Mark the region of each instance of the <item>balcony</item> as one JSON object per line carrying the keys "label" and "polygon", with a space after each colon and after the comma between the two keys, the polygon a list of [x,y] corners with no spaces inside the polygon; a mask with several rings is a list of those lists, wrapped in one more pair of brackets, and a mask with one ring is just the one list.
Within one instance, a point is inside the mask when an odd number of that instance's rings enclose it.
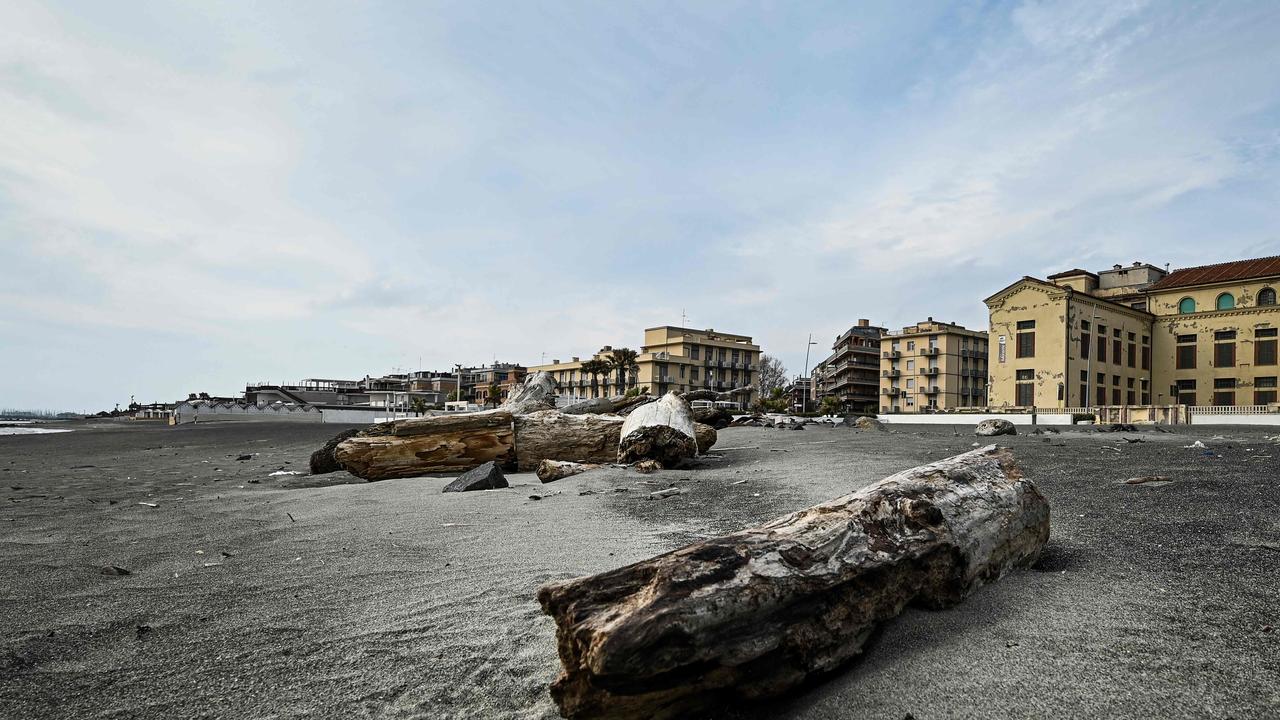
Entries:
{"label": "balcony", "polygon": [[923,393],[931,395],[938,394],[941,389],[937,386],[925,386],[920,389]]}
{"label": "balcony", "polygon": [[901,358],[901,352],[896,350],[888,351],[882,353],[882,358],[887,359],[897,359]]}
{"label": "balcony", "polygon": [[925,368],[920,368],[919,373],[920,375],[929,376],[937,376],[939,373],[939,367],[923,367]]}
{"label": "balcony", "polygon": [[919,353],[923,356],[935,356],[939,355],[940,349],[936,347],[926,347],[920,349]]}
{"label": "balcony", "polygon": [[887,378],[899,378],[901,375],[901,371],[897,369],[891,369],[882,371],[881,376]]}
{"label": "balcony", "polygon": [[901,389],[897,388],[882,388],[881,393],[886,396],[895,397],[899,396],[903,394]]}

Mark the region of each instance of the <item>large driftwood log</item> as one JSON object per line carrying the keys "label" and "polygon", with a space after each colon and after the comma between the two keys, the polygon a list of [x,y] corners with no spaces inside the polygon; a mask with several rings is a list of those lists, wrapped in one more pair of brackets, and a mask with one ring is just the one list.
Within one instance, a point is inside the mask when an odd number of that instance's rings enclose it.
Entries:
{"label": "large driftwood log", "polygon": [[726,401],[735,401],[735,395],[746,392],[752,391],[751,387],[747,386],[721,392],[708,389],[701,389],[689,391],[682,394],[680,396],[689,402],[697,400]]}
{"label": "large driftwood log", "polygon": [[684,459],[692,457],[697,453],[696,434],[688,403],[675,393],[668,393],[657,401],[636,408],[627,417],[622,427],[617,452],[617,462],[630,464],[641,460],[652,459],[667,467],[674,467]]}
{"label": "large driftwood log", "polygon": [[340,442],[334,454],[339,464],[353,475],[369,480],[410,477],[431,473],[463,472],[492,460],[501,465],[508,465],[515,460],[513,417],[507,412],[495,411],[408,419],[390,423],[387,434],[369,435],[361,434]]}
{"label": "large driftwood log", "polygon": [[561,479],[602,467],[599,463],[582,463],[567,461],[543,460],[537,465],[536,474],[542,483],[549,483]]}
{"label": "large driftwood log", "polygon": [[564,717],[625,719],[691,717],[727,701],[748,701],[781,694],[809,678],[834,669],[859,653],[875,626],[913,603],[936,608],[952,605],[1011,568],[1032,563],[1049,536],[1049,505],[1031,482],[1023,479],[1009,451],[991,446],[896,474],[850,495],[733,534],[696,543],[682,549],[603,574],[545,586],[537,594],[544,611],[556,620],[559,653],[564,669],[550,690]]}
{"label": "large driftwood log", "polygon": [[498,409],[514,415],[520,415],[547,409],[554,409],[553,397],[557,388],[557,384],[549,372],[543,371],[526,377],[523,385],[513,389],[507,398]]}
{"label": "large driftwood log", "polygon": [[542,411],[515,417],[515,455],[519,472],[535,470],[543,459],[591,463],[610,463],[616,461],[620,430],[624,424],[622,418],[608,415],[567,415],[554,411]]}

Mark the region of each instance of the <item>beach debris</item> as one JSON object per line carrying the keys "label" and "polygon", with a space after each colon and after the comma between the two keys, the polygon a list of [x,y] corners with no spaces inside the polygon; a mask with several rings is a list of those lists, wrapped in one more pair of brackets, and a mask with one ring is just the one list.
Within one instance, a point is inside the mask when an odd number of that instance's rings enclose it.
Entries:
{"label": "beach debris", "polygon": [[529,501],[530,500],[537,501],[543,500],[543,496],[535,494],[528,496]]}
{"label": "beach debris", "polygon": [[496,462],[490,461],[476,468],[467,471],[443,488],[442,492],[459,492],[506,488],[510,485]]}
{"label": "beach debris", "polygon": [[116,576],[127,576],[132,574],[132,571],[122,567],[113,565],[108,565],[99,569],[99,573],[103,575]]}
{"label": "beach debris", "polygon": [[207,568],[220,566],[224,563],[218,562],[206,562],[202,564],[202,568]]}
{"label": "beach debris", "polygon": [[694,421],[695,439],[699,455],[705,454],[710,448],[714,446],[718,438],[718,432],[712,425]]}
{"label": "beach debris", "polygon": [[251,460],[253,456],[250,454],[243,454],[236,457],[236,461],[246,461]]}
{"label": "beach debris", "polygon": [[141,506],[145,506],[154,508],[158,507],[158,504],[149,502],[138,502],[137,504]]}
{"label": "beach debris", "polygon": [[1152,476],[1133,477],[1125,480],[1123,484],[1136,485],[1151,483],[1169,483],[1173,481],[1167,476],[1152,475]]}
{"label": "beach debris", "polygon": [[[303,475],[304,473],[300,471],[285,470],[281,469],[273,472],[269,474],[269,477],[286,476],[292,476]],[[251,479],[250,482],[254,482]]]}
{"label": "beach debris", "polygon": [[600,464],[615,462],[617,458],[617,447],[624,419],[614,415],[586,414],[571,415],[547,409],[513,418],[515,463],[518,471],[523,472],[534,470],[545,460]]}
{"label": "beach debris", "polygon": [[622,463],[632,463],[642,460],[653,459],[665,467],[674,467],[697,453],[696,431],[688,402],[675,393],[669,393],[655,402],[640,406],[627,416],[620,433],[617,460]]}
{"label": "beach debris", "polygon": [[649,499],[661,499],[682,494],[683,490],[673,487],[651,492],[648,496]]}
{"label": "beach debris", "polygon": [[1127,443],[1133,444],[1136,443],[1144,443],[1146,439],[1142,438],[1134,438],[1124,437],[1123,440]]}
{"label": "beach debris", "polygon": [[363,479],[376,480],[420,476],[427,473],[461,473],[491,461],[506,465],[514,460],[514,438],[511,415],[503,411],[410,418],[382,424],[338,443],[334,456],[343,469]]}
{"label": "beach debris", "polygon": [[1202,441],[1196,440],[1191,444],[1183,447],[1186,449],[1206,449],[1207,447]]}
{"label": "beach debris", "polygon": [[1112,423],[1098,429],[1097,432],[1139,432],[1137,426],[1129,423]]}
{"label": "beach debris", "polygon": [[523,384],[511,390],[507,398],[498,409],[512,415],[521,415],[543,410],[554,410],[554,396],[557,384],[549,372],[544,371],[528,375]]}
{"label": "beach debris", "polygon": [[727,701],[757,701],[786,692],[831,671],[858,654],[877,625],[899,614],[909,603],[941,608],[960,602],[982,584],[1035,561],[1049,534],[1049,505],[1031,481],[1023,478],[1008,450],[987,447],[899,473],[852,494],[728,535],[704,540],[675,551],[597,575],[545,585],[536,594],[544,612],[555,620],[562,671],[550,690],[562,716],[573,718],[668,718],[704,716]]}
{"label": "beach debris", "polygon": [[231,558],[235,557],[235,553],[227,551],[220,551],[220,555],[225,558]]}
{"label": "beach debris", "polygon": [[743,480],[738,480],[731,483],[729,484],[734,485],[739,485],[747,483],[749,481],[746,479],[741,479]]}
{"label": "beach debris", "polygon": [[853,422],[853,426],[860,430],[874,430],[883,431],[886,429],[883,423],[876,418],[868,416],[859,416]]}
{"label": "beach debris", "polygon": [[587,414],[611,414],[620,415],[632,407],[654,401],[652,397],[644,395],[636,395],[634,396],[615,396],[604,398],[595,398],[582,401],[565,407],[559,411],[569,415]]}
{"label": "beach debris", "polygon": [[286,514],[292,522],[296,522],[296,520],[292,514],[288,512]]}
{"label": "beach debris", "polygon": [[536,471],[537,476],[541,482],[548,483],[601,467],[601,464],[583,463],[543,459],[539,464]]}
{"label": "beach debris", "polygon": [[633,464],[632,467],[635,471],[644,474],[650,474],[664,469],[662,464],[655,460],[648,459],[640,461]]}
{"label": "beach debris", "polygon": [[987,437],[1005,435],[1017,435],[1016,427],[1010,421],[998,418],[989,418],[978,423],[974,432],[975,435]]}
{"label": "beach debris", "polygon": [[361,430],[357,428],[352,428],[341,432],[326,442],[324,446],[312,453],[309,460],[310,470],[312,475],[324,474],[341,471],[342,467],[335,456],[336,447],[343,441],[360,434]]}
{"label": "beach debris", "polygon": [[692,416],[695,422],[705,424],[717,430],[728,428],[733,421],[733,416],[728,410],[718,407],[700,407],[692,409]]}

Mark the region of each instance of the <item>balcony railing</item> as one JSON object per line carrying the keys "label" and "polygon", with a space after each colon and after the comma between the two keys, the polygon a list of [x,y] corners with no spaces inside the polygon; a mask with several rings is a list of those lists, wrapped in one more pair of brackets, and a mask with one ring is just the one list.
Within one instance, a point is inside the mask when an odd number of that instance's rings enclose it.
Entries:
{"label": "balcony railing", "polygon": [[935,367],[923,367],[925,368],[920,368],[919,373],[920,375],[931,376],[935,376],[939,374],[939,368]]}
{"label": "balcony railing", "polygon": [[882,388],[880,392],[884,395],[894,397],[898,396],[902,394],[902,390],[898,388]]}
{"label": "balcony railing", "polygon": [[926,386],[922,387],[922,391],[926,394],[938,394],[941,389],[937,386]]}
{"label": "balcony railing", "polygon": [[894,350],[892,351],[887,351],[882,353],[882,358],[887,359],[897,359],[901,358],[901,352]]}
{"label": "balcony railing", "polygon": [[940,350],[936,347],[926,347],[920,349],[920,354],[924,356],[935,356],[939,354]]}
{"label": "balcony railing", "polygon": [[897,378],[901,376],[901,371],[896,369],[886,370],[882,371],[881,376],[888,378]]}

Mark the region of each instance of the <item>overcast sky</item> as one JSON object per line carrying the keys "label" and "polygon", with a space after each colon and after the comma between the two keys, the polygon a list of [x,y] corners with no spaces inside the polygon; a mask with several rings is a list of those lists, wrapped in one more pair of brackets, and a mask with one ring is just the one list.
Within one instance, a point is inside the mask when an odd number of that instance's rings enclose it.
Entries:
{"label": "overcast sky", "polygon": [[817,341],[811,363],[859,316],[896,328],[928,316],[984,328],[983,298],[1021,276],[1141,260],[1175,267],[1280,253],[1280,3],[1264,2],[908,3],[385,3],[7,2],[0,14],[0,406],[93,410],[129,401],[174,400],[190,392],[237,393],[246,382],[355,377],[403,369],[586,356],[604,344],[640,346],[643,327],[681,323],[750,335],[798,375],[810,331]]}

